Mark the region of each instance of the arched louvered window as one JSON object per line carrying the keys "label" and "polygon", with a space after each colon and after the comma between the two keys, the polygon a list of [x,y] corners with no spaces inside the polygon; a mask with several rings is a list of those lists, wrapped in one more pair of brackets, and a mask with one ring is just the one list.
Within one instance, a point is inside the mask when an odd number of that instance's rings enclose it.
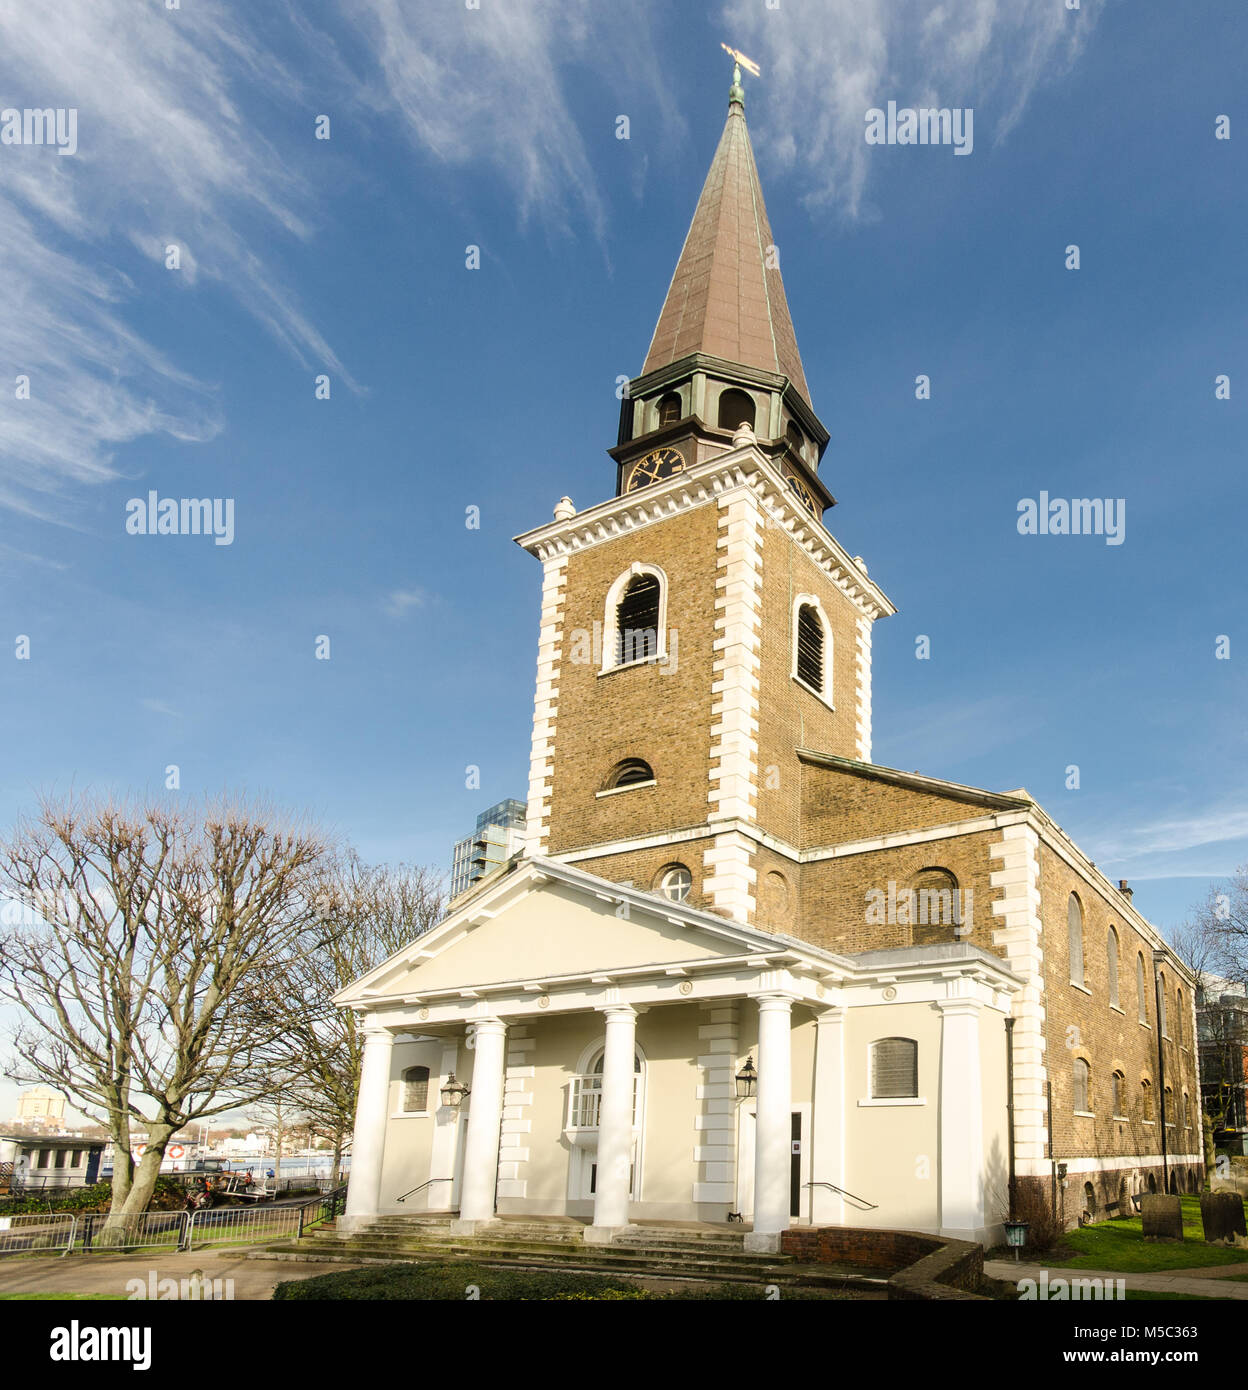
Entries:
{"label": "arched louvered window", "polygon": [[718,426],[723,429],[734,430],[744,423],[754,428],[756,413],[755,403],[747,393],[736,389],[730,389],[722,392],[719,398],[718,415]]}
{"label": "arched louvered window", "polygon": [[870,1056],[871,1074],[871,1097],[879,1099],[917,1098],[917,1041],[906,1038],[894,1037],[881,1039],[872,1043]]}
{"label": "arched louvered window", "polygon": [[1138,1019],[1141,1024],[1147,1024],[1147,1009],[1146,976],[1143,956],[1141,952],[1137,956],[1137,997]]}
{"label": "arched louvered window", "polygon": [[1160,978],[1160,987],[1158,991],[1159,1027],[1159,1032],[1162,1037],[1168,1037],[1168,1021],[1166,999],[1166,991],[1164,973]]}
{"label": "arched louvered window", "polygon": [[919,871],[912,882],[913,901],[912,912],[912,938],[915,945],[938,944],[961,938],[959,929],[962,925],[961,898],[957,877],[950,871],[939,867],[927,867]]}
{"label": "arched louvered window", "polygon": [[1152,1122],[1154,1118],[1152,1089],[1150,1080],[1142,1080],[1141,1085],[1141,1114],[1143,1121]]}
{"label": "arched louvered window", "polygon": [[650,765],[642,759],[626,759],[617,764],[609,774],[606,785],[607,789],[614,789],[654,781],[654,774]]}
{"label": "arched louvered window", "polygon": [[820,615],[813,605],[804,604],[799,607],[796,628],[796,673],[799,679],[811,689],[820,694],[824,693],[825,635]]}
{"label": "arched louvered window", "polygon": [[402,1107],[403,1113],[417,1113],[427,1111],[430,1076],[430,1068],[423,1066],[406,1068],[402,1074],[403,1092]]}
{"label": "arched louvered window", "polygon": [[1184,1020],[1185,1016],[1184,1005],[1184,996],[1181,987],[1176,987],[1176,995],[1175,999],[1176,1009],[1176,1017],[1175,1040],[1182,1047],[1184,1040]]}
{"label": "arched louvered window", "polygon": [[658,656],[661,588],[659,579],[652,574],[642,573],[629,582],[617,607],[615,665],[621,665]]}
{"label": "arched louvered window", "polygon": [[1090,1112],[1090,1067],[1086,1060],[1077,1057],[1073,1063],[1073,1110],[1077,1112]]}
{"label": "arched louvered window", "polygon": [[1107,973],[1109,1000],[1110,1006],[1119,1007],[1119,945],[1116,931],[1110,926],[1107,935]]}
{"label": "arched louvered window", "polygon": [[1070,975],[1071,983],[1084,986],[1083,934],[1083,915],[1078,897],[1072,892],[1068,900],[1068,932]]}
{"label": "arched louvered window", "polygon": [[658,403],[658,424],[660,428],[676,423],[683,417],[681,399],[678,392],[669,392],[662,397]]}
{"label": "arched louvered window", "polygon": [[1121,1071],[1114,1071],[1112,1075],[1112,1116],[1117,1117],[1125,1117],[1126,1096],[1125,1083],[1125,1077]]}

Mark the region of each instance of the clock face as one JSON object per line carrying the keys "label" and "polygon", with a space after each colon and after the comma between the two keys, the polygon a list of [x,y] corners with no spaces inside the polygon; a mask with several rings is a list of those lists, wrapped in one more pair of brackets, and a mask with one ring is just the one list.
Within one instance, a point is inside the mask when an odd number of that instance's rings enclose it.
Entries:
{"label": "clock face", "polygon": [[667,447],[653,451],[642,458],[634,465],[629,475],[626,488],[629,492],[685,470],[685,461],[682,455],[675,449]]}
{"label": "clock face", "polygon": [[811,492],[799,475],[790,467],[784,466],[782,470],[789,486],[795,493],[803,505],[816,516],[819,514],[819,509]]}

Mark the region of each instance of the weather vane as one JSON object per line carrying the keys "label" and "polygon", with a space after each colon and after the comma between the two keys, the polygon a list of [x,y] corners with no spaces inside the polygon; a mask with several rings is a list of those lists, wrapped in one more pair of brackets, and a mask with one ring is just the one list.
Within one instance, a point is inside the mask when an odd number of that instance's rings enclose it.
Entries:
{"label": "weather vane", "polygon": [[725,43],[721,43],[721,48],[731,56],[739,67],[743,68],[754,77],[760,76],[760,69],[755,62]]}

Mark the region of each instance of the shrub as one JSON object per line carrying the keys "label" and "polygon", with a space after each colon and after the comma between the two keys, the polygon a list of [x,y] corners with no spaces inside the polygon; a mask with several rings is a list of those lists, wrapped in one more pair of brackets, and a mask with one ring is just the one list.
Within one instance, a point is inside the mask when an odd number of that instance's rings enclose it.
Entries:
{"label": "shrub", "polygon": [[1037,1254],[1046,1253],[1059,1243],[1065,1234],[1064,1228],[1050,1204],[1040,1182],[1021,1181],[1017,1186],[1014,1208],[1015,1219],[1029,1223],[1026,1251]]}
{"label": "shrub", "polygon": [[[0,1215],[13,1215],[44,1212],[85,1214],[108,1212],[112,1196],[111,1181],[106,1180],[87,1187],[59,1189],[49,1189],[44,1192],[0,1201]],[[168,1177],[159,1177],[148,1210],[181,1210],[185,1203],[186,1189]]]}

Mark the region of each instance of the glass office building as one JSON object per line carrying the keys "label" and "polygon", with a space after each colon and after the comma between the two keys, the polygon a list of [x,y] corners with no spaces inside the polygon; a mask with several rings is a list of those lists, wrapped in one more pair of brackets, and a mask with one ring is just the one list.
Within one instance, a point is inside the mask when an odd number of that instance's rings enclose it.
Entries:
{"label": "glass office building", "polygon": [[502,864],[523,846],[525,834],[526,804],[513,798],[499,802],[477,816],[474,832],[454,844],[449,896],[456,897]]}

